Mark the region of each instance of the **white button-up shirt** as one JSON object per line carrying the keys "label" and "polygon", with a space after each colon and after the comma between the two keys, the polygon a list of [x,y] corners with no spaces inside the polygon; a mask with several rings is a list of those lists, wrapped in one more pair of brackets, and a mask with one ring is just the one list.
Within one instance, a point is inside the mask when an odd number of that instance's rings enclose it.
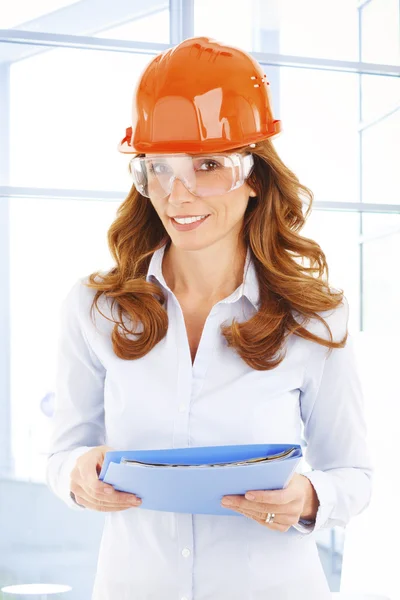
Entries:
{"label": "white button-up shirt", "polygon": [[[89,314],[94,291],[83,285],[87,278],[80,278],[67,294],[62,307],[56,383],[56,402],[47,472],[48,485],[71,509],[84,510],[70,496],[70,473],[78,457],[95,446],[106,444],[116,449],[159,449],[195,446],[263,443],[300,444],[305,447],[305,460],[311,469],[304,473],[315,487],[320,503],[315,524],[297,524],[285,532],[274,531],[243,515],[230,516],[174,513],[135,508],[106,513],[92,600],[328,600],[331,596],[319,558],[314,533],[321,528],[346,525],[352,517],[366,508],[370,501],[372,468],[368,453],[362,395],[351,334],[344,349],[333,349],[327,358],[328,348],[291,334],[285,341],[286,357],[273,371],[252,370],[226,342],[220,332],[220,324],[247,320],[259,309],[259,290],[255,268],[248,249],[242,284],[229,296],[215,304],[207,317],[193,366],[182,310],[161,272],[165,246],[153,253],[146,280],[156,282],[167,292],[168,334],[145,356],[137,360],[122,360],[113,353],[111,338],[113,324],[96,311],[94,324]],[[348,304],[346,298],[337,309],[320,313],[328,323],[335,341],[341,341],[348,323]],[[313,318],[306,327],[318,335],[330,339],[325,327]],[[100,310],[112,319],[111,300],[99,297]]]}

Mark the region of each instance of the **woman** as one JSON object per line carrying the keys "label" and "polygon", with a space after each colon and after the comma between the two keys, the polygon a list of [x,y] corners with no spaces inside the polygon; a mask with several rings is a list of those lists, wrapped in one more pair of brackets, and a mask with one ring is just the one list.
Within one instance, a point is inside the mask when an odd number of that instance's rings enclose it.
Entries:
{"label": "woman", "polygon": [[[79,279],[64,300],[53,435],[48,466],[49,487],[73,509],[107,511],[92,600],[322,600],[331,598],[313,534],[320,529],[345,525],[370,502],[372,472],[367,446],[361,391],[351,337],[347,330],[349,305],[343,294],[327,285],[328,267],[320,245],[298,234],[305,222],[300,195],[308,197],[310,212],[313,195],[280,160],[269,138],[280,132],[280,122],[272,118],[268,83],[261,67],[249,54],[205,38],[191,38],[154,58],[141,76],[133,99],[132,126],[118,148],[121,152],[134,154],[129,165],[135,183],[110,229],[108,239],[116,265],[108,272]],[[107,449],[143,449],[254,443],[303,443],[302,433],[308,446],[304,457],[313,470],[295,474],[285,490],[248,490],[255,496],[230,496],[232,516],[172,513],[140,509],[136,496],[117,491],[97,479]]]}

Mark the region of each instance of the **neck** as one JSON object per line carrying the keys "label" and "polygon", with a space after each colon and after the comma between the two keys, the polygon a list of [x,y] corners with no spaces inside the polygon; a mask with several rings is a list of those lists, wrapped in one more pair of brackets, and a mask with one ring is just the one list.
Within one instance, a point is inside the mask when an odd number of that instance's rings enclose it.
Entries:
{"label": "neck", "polygon": [[166,283],[176,297],[183,298],[196,302],[216,302],[230,295],[243,281],[243,274],[246,257],[246,247],[242,245],[238,247],[237,243],[233,244],[223,241],[223,242],[198,250],[184,250],[171,244],[163,259],[162,270]]}

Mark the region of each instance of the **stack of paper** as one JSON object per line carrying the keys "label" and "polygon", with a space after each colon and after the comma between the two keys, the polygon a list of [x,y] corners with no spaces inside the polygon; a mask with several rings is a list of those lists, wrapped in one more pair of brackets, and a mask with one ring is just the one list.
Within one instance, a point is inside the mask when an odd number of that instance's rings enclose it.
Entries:
{"label": "stack of paper", "polygon": [[277,454],[247,459],[247,460],[206,464],[180,464],[158,463],[150,463],[142,461],[132,460],[125,458],[120,459],[122,464],[134,465],[150,467],[164,467],[162,466],[185,468],[214,467],[224,467],[237,466],[264,462],[274,460],[281,460],[294,455],[296,451],[296,447],[293,447],[285,451]]}

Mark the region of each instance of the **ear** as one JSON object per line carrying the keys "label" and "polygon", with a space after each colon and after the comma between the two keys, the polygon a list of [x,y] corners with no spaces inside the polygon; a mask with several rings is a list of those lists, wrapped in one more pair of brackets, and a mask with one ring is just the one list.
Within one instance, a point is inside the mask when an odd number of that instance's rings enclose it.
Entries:
{"label": "ear", "polygon": [[253,190],[251,190],[249,196],[254,197],[257,195],[255,191]]}

